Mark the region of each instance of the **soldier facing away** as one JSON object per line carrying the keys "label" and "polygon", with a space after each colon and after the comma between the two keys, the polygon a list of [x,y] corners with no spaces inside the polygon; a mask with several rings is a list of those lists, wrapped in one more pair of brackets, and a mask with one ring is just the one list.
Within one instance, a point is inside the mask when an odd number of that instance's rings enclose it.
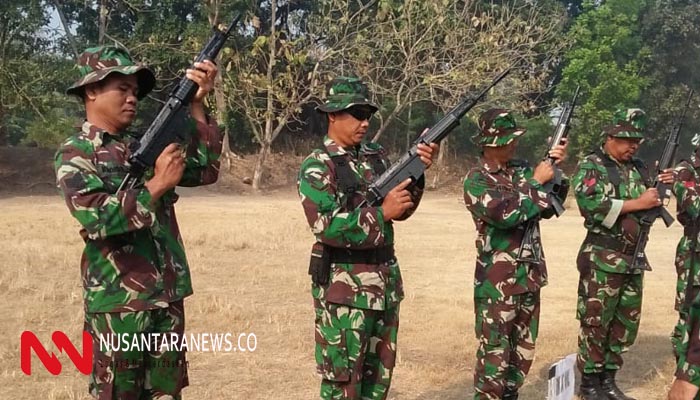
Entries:
{"label": "soldier facing away", "polygon": [[89,387],[90,394],[100,399],[179,399],[182,388],[188,385],[185,352],[156,346],[149,350],[115,348],[101,349],[99,335],[122,335],[131,343],[132,336],[154,334],[182,336],[184,329],[184,298],[192,294],[190,273],[173,206],[178,198],[174,186],[197,186],[213,183],[217,180],[222,137],[214,120],[205,114],[202,100],[212,88],[218,68],[210,61],[195,64],[196,70],[187,70],[185,75],[199,85],[190,107],[192,141],[184,148],[172,143],[159,156],[152,171],[147,171],[145,180],[131,189],[116,191],[130,168],[128,160],[136,139],[127,132],[136,115],[137,102],[151,91],[157,79],[149,68],[135,63],[125,49],[109,46],[88,48],[78,59],[79,80],[66,91],[80,98],[85,105],[86,119],[80,128],[61,145],[55,157],[57,184],[71,213],[81,225],[80,234],[85,243],[81,264],[86,329],[93,337],[93,367]]}
{"label": "soldier facing away", "polygon": [[[477,232],[476,244],[477,254],[474,285],[475,331],[479,344],[474,375],[475,399],[517,399],[519,390],[532,364],[538,331],[540,304],[540,288],[547,284],[547,273],[543,253],[537,261],[520,261],[518,255],[527,222],[538,223],[539,218],[549,218],[554,215],[550,196],[543,186],[555,176],[552,165],[542,160],[533,171],[525,162],[513,159],[518,137],[525,133],[525,128],[518,127],[511,113],[504,109],[491,109],[480,115],[478,144],[482,146],[482,157],[479,164],[467,173],[464,183],[464,199],[476,226]],[[566,145],[559,144],[549,153],[559,164],[566,156]],[[565,198],[569,185],[562,185],[560,199]],[[533,254],[520,254],[531,258]],[[534,243],[538,248],[542,243]]]}
{"label": "soldier facing away", "polygon": [[634,157],[644,137],[642,132],[646,122],[646,114],[641,109],[620,109],[615,112],[612,126],[606,127],[604,144],[580,161],[573,178],[574,191],[579,209],[585,220],[584,225],[588,232],[580,248],[577,260],[577,267],[580,275],[578,289],[577,318],[580,322],[577,366],[582,374],[580,396],[586,400],[634,400],[619,389],[616,382],[616,374],[623,364],[622,356],[636,340],[641,314],[643,275],[642,269],[631,269],[640,223],[635,211],[647,210],[662,205],[657,190],[650,187],[648,170],[642,161]]}
{"label": "soldier facing away", "polygon": [[[327,117],[328,130],[322,147],[313,151],[302,163],[298,183],[299,194],[307,220],[316,239],[311,256],[312,294],[315,312],[315,355],[318,371],[322,378],[320,393],[321,399],[386,399],[395,362],[400,300],[404,297],[401,275],[394,251],[393,221],[406,220],[417,208],[423,192],[424,176],[414,183],[409,179],[394,188],[379,207],[364,206],[368,185],[389,167],[386,152],[379,144],[364,141],[371,116],[378,108],[369,99],[367,87],[357,78],[338,77],[330,83],[326,101],[316,109]],[[438,147],[434,144],[430,146],[419,145],[418,154],[428,168]]]}

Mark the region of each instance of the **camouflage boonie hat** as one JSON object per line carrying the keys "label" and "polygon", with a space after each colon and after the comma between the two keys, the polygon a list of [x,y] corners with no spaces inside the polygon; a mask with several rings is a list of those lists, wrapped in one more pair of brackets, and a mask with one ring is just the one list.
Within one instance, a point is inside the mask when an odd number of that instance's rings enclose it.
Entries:
{"label": "camouflage boonie hat", "polygon": [[66,90],[66,94],[80,96],[82,96],[84,86],[88,84],[97,82],[102,80],[111,73],[119,73],[126,75],[137,74],[138,84],[139,88],[138,97],[140,99],[144,97],[154,88],[156,81],[154,73],[148,67],[134,62],[131,57],[125,49],[114,46],[99,46],[86,49],[79,58],[76,67],[78,69],[80,78],[71,86]]}
{"label": "camouflage boonie hat", "polygon": [[481,114],[478,123],[481,132],[475,136],[477,144],[488,147],[499,147],[507,145],[526,132],[525,128],[517,126],[516,122],[511,112],[505,109],[491,109]]}
{"label": "camouflage boonie hat", "polygon": [[636,108],[630,108],[628,109],[617,109],[613,116],[613,125],[605,128],[604,132],[606,135],[618,138],[637,138],[644,139],[643,130],[646,127],[647,117],[643,110]]}
{"label": "camouflage boonie hat", "polygon": [[379,108],[369,100],[369,91],[367,87],[359,78],[353,77],[337,77],[330,82],[327,88],[327,95],[324,103],[316,107],[317,110],[327,113],[341,111],[356,105],[365,105],[371,108],[374,113]]}

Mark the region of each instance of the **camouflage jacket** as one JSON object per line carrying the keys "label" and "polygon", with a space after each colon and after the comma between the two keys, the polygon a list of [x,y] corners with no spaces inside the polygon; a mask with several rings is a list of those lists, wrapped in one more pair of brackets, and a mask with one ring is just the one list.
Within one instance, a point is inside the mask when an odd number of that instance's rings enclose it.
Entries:
{"label": "camouflage jacket", "polygon": [[477,255],[474,284],[474,298],[500,299],[517,294],[536,291],[547,283],[546,263],[544,259],[538,264],[518,262],[516,260],[525,229],[525,222],[543,217],[547,218],[553,216],[548,211],[552,205],[550,197],[533,177],[533,169],[520,162],[510,162],[506,168],[481,160],[480,165],[469,170],[464,181],[464,200],[476,226],[477,234],[476,241]]}
{"label": "camouflage jacket", "polygon": [[[700,212],[700,176],[698,172],[700,164],[694,157],[689,161],[681,161],[674,170],[676,177],[676,181],[673,185],[672,189],[677,201],[677,219],[685,228],[697,223]],[[685,299],[685,286],[687,282],[691,259],[690,252],[691,238],[683,235],[677,246],[675,263],[678,276],[678,283],[676,301],[676,310]],[[700,286],[700,254],[696,254],[700,251],[700,235],[696,235],[693,275],[693,286]]]}
{"label": "camouflage jacket", "polygon": [[[302,163],[298,181],[298,189],[305,215],[316,241],[332,247],[359,250],[394,245],[393,225],[391,221],[384,221],[382,206],[356,208],[365,199],[367,187],[376,177],[367,155],[379,154],[384,164],[388,168],[385,150],[377,143],[364,143],[353,149],[342,148],[329,138],[324,137],[324,149],[315,149]],[[330,284],[322,286],[312,284],[312,295],[316,298],[335,303],[366,309],[383,310],[397,304],[403,297],[403,286],[398,264],[395,259],[390,262],[377,265],[332,263]],[[339,189],[332,156],[344,155],[357,179],[361,188],[350,198]],[[422,196],[421,184],[409,186],[415,206],[399,219],[406,219],[414,212]]]}
{"label": "camouflage jacket", "polygon": [[[85,121],[80,131],[67,139],[60,147],[55,157],[55,168],[58,187],[72,215],[82,226],[80,234],[85,243],[81,261],[81,271],[84,289],[85,312],[122,312],[159,308],[192,294],[190,273],[173,206],[178,197],[173,189],[151,206],[151,193],[141,184],[132,189],[116,192],[128,171],[129,144],[137,139],[126,135],[112,135]],[[207,125],[197,122],[196,132],[187,150],[186,167],[179,186],[195,186],[213,183],[217,180],[222,137],[214,120]]]}
{"label": "camouflage jacket", "polygon": [[[584,226],[589,232],[601,235],[629,246],[633,246],[639,234],[639,217],[634,213],[621,214],[623,201],[637,198],[646,191],[644,179],[632,161],[621,163],[614,161],[620,175],[619,195],[616,194],[615,187],[610,181],[603,158],[595,152],[588,155],[580,161],[572,179],[576,200],[581,214],[584,218]],[[598,245],[589,244],[584,242],[580,249],[578,259],[579,268],[583,263],[592,268],[614,273],[641,273],[641,270],[629,270],[628,265],[632,260],[632,256]],[[601,147],[600,151],[605,152]]]}

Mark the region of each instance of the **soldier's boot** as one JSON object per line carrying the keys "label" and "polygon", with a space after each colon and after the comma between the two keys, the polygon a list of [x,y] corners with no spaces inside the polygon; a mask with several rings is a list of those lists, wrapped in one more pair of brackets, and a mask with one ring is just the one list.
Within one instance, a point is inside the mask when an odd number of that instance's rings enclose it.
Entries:
{"label": "soldier's boot", "polygon": [[579,389],[579,397],[583,400],[608,400],[608,397],[601,387],[600,380],[600,373],[583,373],[582,376],[582,380]]}
{"label": "soldier's boot", "polygon": [[616,371],[612,370],[607,370],[600,375],[600,385],[603,390],[607,395],[609,400],[637,400],[633,398],[626,395],[620,390],[615,381]]}
{"label": "soldier's boot", "polygon": [[515,389],[506,388],[503,394],[502,399],[503,400],[517,400],[518,398],[518,391],[519,390]]}

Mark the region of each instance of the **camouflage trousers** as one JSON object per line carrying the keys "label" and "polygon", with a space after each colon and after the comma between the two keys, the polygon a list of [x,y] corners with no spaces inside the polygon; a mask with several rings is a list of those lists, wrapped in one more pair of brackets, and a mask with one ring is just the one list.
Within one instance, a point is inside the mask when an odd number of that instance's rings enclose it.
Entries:
{"label": "camouflage trousers", "polygon": [[598,373],[607,370],[619,370],[623,364],[622,356],[635,341],[638,331],[641,315],[643,280],[643,274],[624,274],[607,272],[591,268],[581,272],[578,291],[577,318],[580,322],[577,364],[579,370],[583,373]]}
{"label": "camouflage trousers", "polygon": [[[184,351],[173,350],[154,344],[148,352],[144,347],[132,348],[132,338],[136,337],[141,346],[142,334],[174,334],[182,336],[185,325],[183,300],[170,304],[168,308],[132,312],[100,313],[87,313],[85,317],[85,330],[89,332],[93,339],[93,370],[90,378],[89,391],[92,396],[101,400],[143,400],[150,399],[177,400],[181,398],[180,392],[188,383],[187,364]],[[101,343],[100,334],[105,341]],[[161,339],[152,335],[147,337]]]}
{"label": "camouflage trousers", "polygon": [[476,355],[477,362],[474,375],[475,399],[500,399],[506,389],[515,390],[521,387],[533,361],[535,350],[535,343],[538,333],[540,306],[540,292],[536,291],[507,297],[499,300],[475,298],[475,331],[479,344]]}
{"label": "camouflage trousers", "polygon": [[315,355],[318,373],[322,376],[320,399],[369,399],[373,400],[386,399],[389,390],[393,369],[395,365],[397,335],[399,320],[399,306],[383,310],[362,309],[334,303],[329,303],[319,299],[314,299],[315,315]]}

